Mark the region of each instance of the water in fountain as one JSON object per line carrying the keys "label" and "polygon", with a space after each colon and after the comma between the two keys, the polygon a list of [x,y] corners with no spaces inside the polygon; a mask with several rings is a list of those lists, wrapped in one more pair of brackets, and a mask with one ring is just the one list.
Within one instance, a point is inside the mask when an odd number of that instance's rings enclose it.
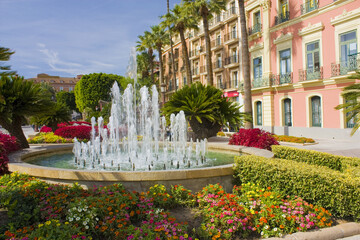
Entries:
{"label": "water in fountain", "polygon": [[[128,85],[122,95],[116,81],[111,89],[112,99],[111,115],[107,127],[105,129],[103,118],[99,117],[97,123],[94,117],[91,120],[92,128],[90,141],[86,143],[75,140],[73,151],[75,156],[75,162],[79,168],[101,170],[99,169],[112,170],[156,170],[186,168],[197,165],[198,166],[206,161],[205,155],[206,149],[206,140],[194,143],[187,143],[187,124],[183,110],[176,115],[172,114],[170,118],[170,124],[169,129],[166,128],[166,122],[165,117],[160,117],[159,112],[158,97],[158,93],[154,85],[151,89],[151,96],[148,88],[143,86],[140,90],[140,100],[137,108],[134,105],[135,91],[132,85]],[[170,137],[166,136],[168,131],[170,132]]]}

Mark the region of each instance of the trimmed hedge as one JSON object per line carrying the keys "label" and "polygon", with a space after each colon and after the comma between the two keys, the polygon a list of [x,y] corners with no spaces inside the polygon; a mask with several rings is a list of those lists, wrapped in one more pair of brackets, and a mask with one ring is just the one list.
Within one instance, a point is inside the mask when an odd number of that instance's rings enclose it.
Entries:
{"label": "trimmed hedge", "polygon": [[329,168],[322,166],[315,167],[303,162],[299,162],[283,159],[275,159],[256,156],[251,155],[247,156],[243,156],[235,157],[234,176],[237,184],[241,183],[252,182],[257,183],[261,186],[269,186],[284,192],[284,194],[302,196],[304,200],[320,205],[329,210],[337,217],[350,217],[356,220],[360,220],[360,178],[351,176]]}
{"label": "trimmed hedge", "polygon": [[335,170],[342,171],[344,170],[342,159],[344,159],[344,157],[316,151],[284,146],[278,145],[272,145],[272,152],[274,153],[274,157],[277,158],[292,160],[299,162],[305,162],[309,164],[321,166],[325,166]]}
{"label": "trimmed hedge", "polygon": [[315,141],[314,139],[303,137],[299,137],[283,135],[274,135],[277,141],[289,142],[296,143],[314,143]]}

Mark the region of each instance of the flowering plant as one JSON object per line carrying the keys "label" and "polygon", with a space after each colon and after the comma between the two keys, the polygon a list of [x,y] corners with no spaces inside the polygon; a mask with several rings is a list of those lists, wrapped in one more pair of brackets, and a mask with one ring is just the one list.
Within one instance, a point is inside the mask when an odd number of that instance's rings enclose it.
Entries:
{"label": "flowering plant", "polygon": [[47,126],[42,126],[40,130],[40,133],[47,133],[52,132],[52,128]]}
{"label": "flowering plant", "polygon": [[70,138],[64,138],[60,136],[55,135],[53,132],[43,132],[38,135],[34,137],[28,139],[28,141],[30,144],[47,143],[71,143],[74,141]]}
{"label": "flowering plant", "polygon": [[160,207],[163,208],[172,206],[174,204],[173,197],[167,191],[166,187],[163,185],[155,184],[154,186],[150,187],[148,192],[147,193],[147,197],[150,198],[156,207]]}
{"label": "flowering plant", "polygon": [[194,206],[196,201],[195,197],[192,193],[192,191],[185,188],[181,185],[174,185],[176,186],[171,186],[171,195],[173,196],[175,204],[182,205],[190,206]]}
{"label": "flowering plant", "polygon": [[240,145],[249,147],[253,147],[262,149],[266,149],[271,151],[271,146],[274,145],[279,145],[279,144],[271,133],[268,132],[257,128],[251,129],[245,129],[241,128],[239,131],[231,136],[229,142],[230,145]]}
{"label": "flowering plant", "polygon": [[55,131],[55,135],[57,135],[66,138],[75,138],[75,137],[79,139],[90,139],[91,130],[91,126],[85,125],[79,125],[77,126],[67,126],[60,128],[59,128]]}

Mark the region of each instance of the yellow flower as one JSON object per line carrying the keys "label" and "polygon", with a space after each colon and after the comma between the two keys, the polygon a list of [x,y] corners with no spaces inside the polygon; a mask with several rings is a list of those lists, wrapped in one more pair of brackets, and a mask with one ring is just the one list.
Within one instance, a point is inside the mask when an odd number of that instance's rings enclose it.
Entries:
{"label": "yellow flower", "polygon": [[45,225],[43,224],[39,224],[38,226],[39,228]]}
{"label": "yellow flower", "polygon": [[49,221],[45,222],[46,225],[50,225],[51,223],[51,221]]}
{"label": "yellow flower", "polygon": [[186,234],[185,233],[184,238],[188,238],[188,234]]}

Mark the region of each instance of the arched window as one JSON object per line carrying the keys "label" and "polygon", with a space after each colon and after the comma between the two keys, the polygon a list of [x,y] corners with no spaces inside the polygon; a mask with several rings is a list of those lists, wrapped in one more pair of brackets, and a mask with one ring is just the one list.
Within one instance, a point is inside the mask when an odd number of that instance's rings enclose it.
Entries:
{"label": "arched window", "polygon": [[262,124],[262,103],[261,101],[257,101],[256,104],[256,125],[257,125],[261,126]]}
{"label": "arched window", "polygon": [[322,122],[321,115],[321,99],[319,96],[315,96],[311,98],[311,109],[312,123],[312,127],[321,127],[321,120]]}
{"label": "arched window", "polygon": [[286,99],[285,98],[283,102],[284,116],[284,125],[287,126],[292,126],[292,112],[291,99],[287,98]]}

